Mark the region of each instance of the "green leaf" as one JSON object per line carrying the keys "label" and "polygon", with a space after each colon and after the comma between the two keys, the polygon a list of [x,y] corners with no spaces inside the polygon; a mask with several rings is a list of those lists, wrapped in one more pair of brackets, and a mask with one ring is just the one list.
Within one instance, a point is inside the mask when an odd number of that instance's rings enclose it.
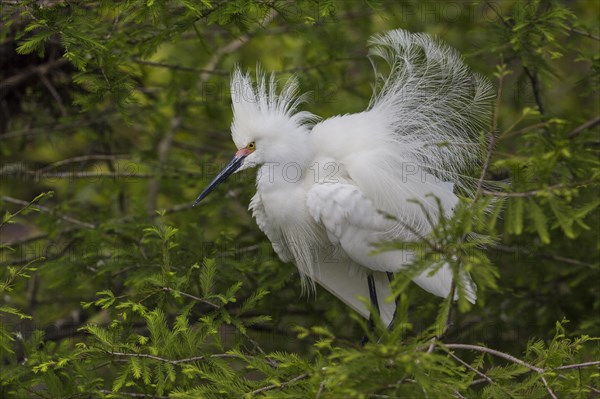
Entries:
{"label": "green leaf", "polygon": [[201,290],[203,295],[207,297],[211,296],[215,273],[216,273],[216,260],[209,258],[205,258],[203,264],[199,277]]}
{"label": "green leaf", "polygon": [[547,219],[542,210],[537,204],[533,198],[529,198],[527,205],[529,218],[533,221],[534,226],[540,238],[544,244],[550,243],[550,238],[549,233],[547,227]]}

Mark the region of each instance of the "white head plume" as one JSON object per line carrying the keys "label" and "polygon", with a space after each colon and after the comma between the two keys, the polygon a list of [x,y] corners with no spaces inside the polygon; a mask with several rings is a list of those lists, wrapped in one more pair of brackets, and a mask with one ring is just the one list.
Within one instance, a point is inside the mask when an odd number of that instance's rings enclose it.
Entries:
{"label": "white head plume", "polygon": [[231,93],[233,113],[233,120],[231,128],[233,140],[238,148],[247,144],[249,140],[254,140],[257,136],[271,138],[296,130],[311,121],[317,119],[314,115],[306,111],[296,112],[298,106],[306,100],[307,94],[298,95],[298,80],[293,76],[284,84],[279,94],[277,94],[277,85],[274,73],[270,75],[268,81],[263,71],[257,67],[255,86],[249,73],[242,73],[240,69],[236,67],[231,78]]}

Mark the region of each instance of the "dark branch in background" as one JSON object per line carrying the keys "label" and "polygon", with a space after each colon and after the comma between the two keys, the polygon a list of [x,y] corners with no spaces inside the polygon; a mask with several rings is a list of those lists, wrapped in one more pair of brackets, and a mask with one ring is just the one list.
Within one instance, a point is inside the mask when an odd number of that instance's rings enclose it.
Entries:
{"label": "dark branch in background", "polygon": [[110,160],[127,159],[131,157],[126,154],[116,155],[90,154],[92,155],[87,155],[70,158],[55,162],[37,170],[36,173],[41,174],[49,170],[73,163],[86,162],[94,160]]}
{"label": "dark branch in background", "polygon": [[0,135],[0,140],[22,137],[27,137],[33,135],[55,133],[58,131],[68,130],[91,125],[97,122],[107,120],[118,115],[115,110],[108,110],[96,114],[95,118],[90,118],[87,116],[62,124],[52,124],[14,131]]}
{"label": "dark branch in background", "polygon": [[[181,125],[182,120],[180,116],[178,116],[179,113],[177,104],[175,107],[175,115],[171,121],[169,130],[163,137],[158,144],[157,151],[158,160],[160,169],[162,170],[164,165],[167,161],[169,152],[171,148],[174,135]],[[160,178],[155,178],[149,182],[148,189],[148,214],[152,217],[156,215],[157,198],[160,188]]]}
{"label": "dark branch in background", "polygon": [[[529,80],[532,86],[532,89],[537,107],[538,107],[540,114],[544,115],[545,110],[541,100],[539,81],[537,71],[531,71],[523,64],[523,69]],[[486,1],[487,6],[492,10],[504,26],[511,32],[514,26],[514,22],[510,20],[505,19],[501,14],[496,8],[494,4],[492,4],[488,1]]]}
{"label": "dark branch in background", "polygon": [[39,73],[39,78],[55,100],[60,111],[62,116],[65,118],[68,114],[67,110],[57,90],[43,73]]}
{"label": "dark branch in background", "polygon": [[[36,171],[25,170],[18,173],[22,176],[28,176],[34,179],[42,179],[44,178],[59,179],[110,178],[150,179],[159,177],[162,178],[176,179],[187,178],[201,178],[205,176],[202,173],[178,170],[168,173],[143,173],[121,172],[89,172],[85,171],[81,172],[65,172],[39,173]],[[17,173],[0,172],[0,176],[9,177],[17,175]]]}
{"label": "dark branch in background", "polygon": [[530,71],[526,66],[522,66],[524,71],[530,81],[532,88],[533,93],[536,104],[541,115],[545,115],[545,109],[542,103],[540,91],[540,87],[539,82],[537,71]]}
{"label": "dark branch in background", "polygon": [[594,181],[585,181],[567,185],[565,184],[558,184],[539,189],[523,192],[502,192],[496,191],[482,190],[482,194],[486,195],[498,197],[532,197],[537,195],[541,193],[547,192],[552,190],[577,188],[588,185],[594,183]]}
{"label": "dark branch in background", "polygon": [[50,70],[67,64],[69,62],[65,57],[60,59],[51,61],[45,64],[34,67],[29,68],[22,72],[18,74],[5,79],[0,82],[0,96],[13,87],[16,86],[25,80],[34,75],[43,75],[47,74]]}
{"label": "dark branch in background", "polygon": [[[540,255],[542,258],[549,259],[570,264],[572,265],[581,266],[592,268],[596,267],[594,264],[590,263],[553,254],[547,254],[541,253]],[[499,250],[510,253],[522,253],[526,255],[531,255],[532,251],[524,248],[503,246],[504,245],[497,244],[493,247]]]}
{"label": "dark branch in background", "polygon": [[[92,229],[96,229],[97,225],[78,220],[70,216],[64,215],[57,216],[62,220],[85,228]],[[23,205],[28,205],[29,202],[6,196],[2,196],[2,201],[14,204]],[[35,204],[30,207],[33,209],[37,209],[42,212],[49,214],[54,214],[54,211],[50,208],[46,207],[42,205]]]}
{"label": "dark branch in background", "polygon": [[143,65],[182,71],[188,72],[199,73],[207,73],[213,75],[225,76],[229,76],[230,72],[223,70],[216,70],[218,69],[209,70],[200,68],[190,67],[159,62],[148,61],[135,58],[134,57],[133,62]]}
{"label": "dark branch in background", "polygon": [[597,36],[587,32],[574,28],[569,28],[568,31],[574,33],[590,38],[597,41],[600,41],[600,36]]}
{"label": "dark branch in background", "polygon": [[594,127],[599,124],[600,124],[600,116],[591,119],[576,128],[569,133],[568,136],[569,139],[573,139],[579,135],[579,134],[588,129],[590,129]]}

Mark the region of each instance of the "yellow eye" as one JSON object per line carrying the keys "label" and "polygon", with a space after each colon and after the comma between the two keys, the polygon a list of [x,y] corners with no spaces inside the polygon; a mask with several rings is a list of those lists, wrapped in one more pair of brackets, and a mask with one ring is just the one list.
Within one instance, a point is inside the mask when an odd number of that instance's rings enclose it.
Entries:
{"label": "yellow eye", "polygon": [[255,142],[251,142],[245,147],[250,150],[254,150],[255,148]]}

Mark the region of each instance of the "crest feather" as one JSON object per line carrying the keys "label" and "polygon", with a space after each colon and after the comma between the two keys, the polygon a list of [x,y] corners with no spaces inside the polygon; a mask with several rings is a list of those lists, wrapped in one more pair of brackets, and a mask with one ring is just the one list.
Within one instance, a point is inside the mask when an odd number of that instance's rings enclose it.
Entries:
{"label": "crest feather", "polygon": [[[234,117],[231,129],[233,139],[238,147],[245,145],[252,136],[258,134],[268,134],[271,126],[289,126],[289,124],[300,126],[307,124],[317,119],[315,115],[305,111],[297,112],[298,106],[307,100],[308,93],[299,94],[299,86],[297,78],[293,76],[286,81],[278,95],[277,90],[277,83],[275,74],[271,73],[268,78],[262,69],[258,66],[256,74],[256,85],[253,81],[249,72],[244,73],[236,66],[231,78],[231,97]],[[272,134],[281,134],[286,133],[276,129]]]}

